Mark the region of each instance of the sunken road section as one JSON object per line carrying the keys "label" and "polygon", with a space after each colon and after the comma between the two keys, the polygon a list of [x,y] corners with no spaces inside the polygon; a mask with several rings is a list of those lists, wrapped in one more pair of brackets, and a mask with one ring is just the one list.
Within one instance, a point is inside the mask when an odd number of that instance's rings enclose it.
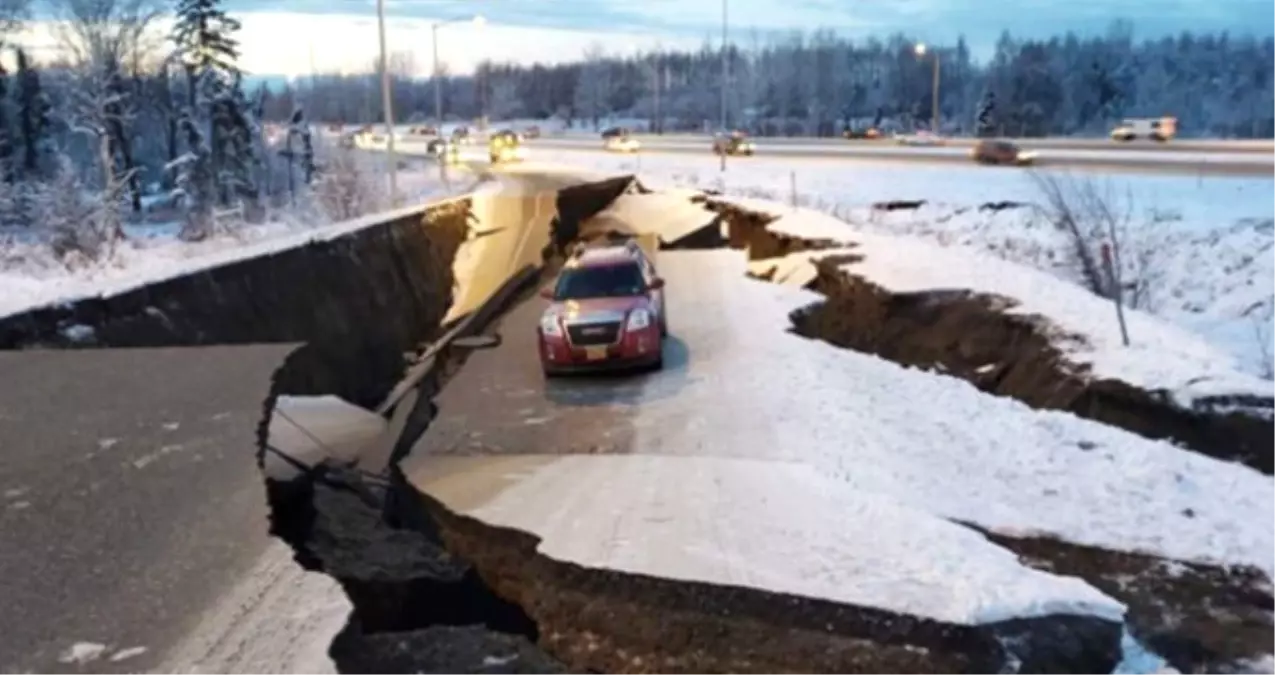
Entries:
{"label": "sunken road section", "polygon": [[[303,567],[333,576],[345,590],[354,608],[348,622],[329,652],[342,672],[776,672],[992,672],[1014,667],[1024,672],[1110,672],[1121,656],[1121,625],[1096,617],[1059,615],[976,626],[955,625],[880,610],[737,587],[660,579],[563,563],[538,554],[535,536],[457,515],[407,481],[393,452],[386,466],[374,476],[328,460],[288,480],[267,479],[272,533],[290,543]],[[642,189],[629,179],[561,188],[556,219],[544,245],[546,267],[552,268],[558,251],[579,235],[597,230],[588,221],[625,191]],[[410,447],[438,412],[431,400],[463,363],[466,353],[458,346],[444,350],[417,387],[419,397],[410,412],[388,411],[390,418],[411,418],[407,432],[391,441],[396,448]],[[526,296],[502,288],[480,312],[498,322],[498,316]],[[701,247],[707,235],[696,230],[688,234]],[[705,212],[706,227],[718,227],[717,218]],[[486,320],[470,326],[469,335],[482,330]]]}

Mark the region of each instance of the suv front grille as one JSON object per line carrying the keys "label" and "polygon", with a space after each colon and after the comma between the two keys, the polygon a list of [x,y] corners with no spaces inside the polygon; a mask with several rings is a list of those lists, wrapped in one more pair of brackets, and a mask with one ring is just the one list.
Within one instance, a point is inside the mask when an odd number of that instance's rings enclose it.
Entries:
{"label": "suv front grille", "polygon": [[621,326],[622,322],[617,321],[613,322],[567,325],[567,332],[571,343],[576,346],[586,346],[609,345],[618,341]]}

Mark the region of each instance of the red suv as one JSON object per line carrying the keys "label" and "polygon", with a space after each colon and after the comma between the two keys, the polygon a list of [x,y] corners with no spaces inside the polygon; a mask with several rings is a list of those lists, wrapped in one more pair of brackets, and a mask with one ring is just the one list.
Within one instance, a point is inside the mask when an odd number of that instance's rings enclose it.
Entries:
{"label": "red suv", "polygon": [[565,265],[553,286],[543,289],[540,295],[552,301],[542,315],[537,331],[541,364],[547,377],[566,372],[617,367],[645,367],[658,370],[663,364],[662,338],[668,333],[663,293],[664,283],[645,254],[633,241],[626,244],[587,249],[572,257]]}

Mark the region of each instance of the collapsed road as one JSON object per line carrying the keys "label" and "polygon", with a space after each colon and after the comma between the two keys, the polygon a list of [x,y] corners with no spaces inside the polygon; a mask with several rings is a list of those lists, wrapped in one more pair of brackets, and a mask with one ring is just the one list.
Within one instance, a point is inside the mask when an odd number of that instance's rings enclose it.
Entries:
{"label": "collapsed road", "polygon": [[[1163,537],[1140,529],[1120,500],[1131,476],[1109,464],[1173,450],[1101,425],[1036,412],[940,378],[862,357],[828,360],[835,350],[783,334],[789,311],[813,299],[743,278],[743,261],[730,251],[669,252],[658,263],[669,281],[671,336],[663,372],[634,378],[546,381],[540,373],[532,336],[544,301],[525,298],[495,323],[495,345],[444,368],[426,388],[428,429],[392,474],[388,488],[329,467],[315,480],[272,485],[276,532],[295,546],[305,565],[340,580],[355,609],[332,651],[340,670],[352,672],[447,670],[761,671],[765,670],[962,672],[995,670],[1108,672],[1129,650],[1121,631],[1129,630],[1185,669],[1229,665],[1269,652],[1268,581],[1261,571],[1194,565],[1118,549],[1152,547]],[[989,488],[1016,518],[1011,531],[1067,530],[1066,513],[1102,512],[1098,546],[990,534],[975,522],[985,517]],[[1038,499],[1059,496],[1055,488],[1032,494],[1040,466],[1074,463],[1078,482],[1100,488],[1078,505],[1039,512]],[[992,414],[1006,438],[1028,439],[1026,448],[1006,448],[1013,465],[987,465],[999,444],[963,420]],[[947,514],[937,519],[871,496],[890,484],[911,492],[906,502]],[[980,586],[981,577],[1002,596],[973,615],[960,595]],[[959,421],[896,402],[936,400],[936,382]],[[1234,470],[1208,465],[1222,474],[1201,492],[1226,495]],[[1152,492],[1176,478],[1152,469],[1139,477]],[[1227,605],[1222,616],[1191,613],[1207,599]],[[924,582],[938,559],[949,566],[938,584]],[[808,470],[811,461],[846,483],[834,484]],[[594,222],[624,221],[624,214],[603,213]],[[704,231],[719,227],[712,215],[701,215]],[[994,486],[972,478],[994,474]]]}
{"label": "collapsed road", "polygon": [[[664,372],[631,380],[545,382],[528,347],[541,301],[496,281],[538,257],[551,230],[570,239],[574,228],[607,207],[624,189],[562,175],[521,180],[522,197],[402,217],[353,240],[300,248],[268,262],[262,284],[227,283],[253,274],[240,268],[189,283],[222,305],[164,304],[163,322],[146,302],[117,304],[98,326],[86,310],[71,315],[93,326],[106,348],[180,329],[170,344],[305,342],[261,357],[227,356],[210,347],[165,360],[141,350],[87,400],[59,399],[61,389],[28,387],[0,409],[54,418],[60,400],[78,403],[77,412],[105,410],[110,424],[136,422],[137,429],[59,425],[62,436],[34,442],[6,424],[4,443],[27,444],[4,481],[12,512],[32,511],[22,487],[45,493],[65,485],[52,467],[88,483],[46,508],[70,509],[63,528],[22,527],[31,550],[5,562],[10,585],[41,563],[39,552],[62,559],[25,600],[53,606],[27,630],[3,638],[0,667],[13,670],[313,670],[297,661],[174,663],[196,618],[263,554],[260,487],[247,463],[236,472],[215,468],[254,443],[270,442],[284,401],[337,397],[364,409],[335,462],[298,477],[297,466],[269,475],[269,530],[292,546],[299,564],[339,581],[349,604],[333,605],[343,625],[329,652],[341,672],[990,671],[1110,672],[1124,648],[1120,605],[1138,599],[1097,583],[1087,568],[1096,558],[1074,546],[1065,551],[1075,572],[1102,592],[1049,571],[1064,561],[1049,545],[1027,545],[890,502],[866,500],[849,486],[905,478],[872,473],[887,457],[863,456],[842,467],[844,486],[801,465],[817,449],[927,446],[914,440],[948,422],[883,404],[891,398],[930,394],[925,376],[876,360],[806,361],[795,355],[835,349],[782,334],[795,295],[769,284],[744,280],[742,260],[729,251],[670,252],[661,264],[670,281],[672,339]],[[382,404],[404,372],[404,356],[439,338],[456,301],[494,320],[492,349],[470,352],[461,342],[441,344],[434,367],[383,417],[365,412]],[[64,321],[34,316],[0,327],[7,344],[56,343]],[[28,380],[48,371],[29,358],[78,358],[94,365],[121,357],[117,350],[10,355],[9,372]],[[465,231],[487,254],[468,264],[493,276],[466,290],[449,272]],[[786,377],[803,381],[851,367],[860,389],[797,397]],[[1014,407],[1009,434],[1059,443],[1053,421]],[[162,476],[106,472],[100,460],[84,439],[128,450],[119,464],[140,471],[175,464]],[[117,397],[115,410],[95,402],[163,371],[172,385],[156,397]],[[994,579],[1008,611],[974,612],[960,595]],[[287,623],[286,611],[261,621],[260,645],[235,645],[258,654],[299,636],[271,623]],[[1221,584],[1205,574],[1181,575],[1196,586],[1155,590],[1186,605]],[[129,591],[97,594],[81,623],[68,620],[86,605],[66,590],[92,592],[79,576]],[[203,323],[237,310],[271,330],[237,326],[233,337]],[[971,411],[1006,410],[1006,403],[951,387],[944,390]],[[1186,642],[1174,627],[1135,625],[1158,648]],[[1132,443],[1097,425],[1082,428],[1090,445]],[[156,527],[112,527],[152,505]],[[1189,667],[1220,660],[1181,648],[1174,663]],[[844,547],[871,540],[877,559],[846,558]],[[237,437],[200,426],[193,419],[240,423]],[[208,441],[220,450],[206,476],[196,468]],[[850,415],[858,429],[829,429],[818,420]],[[155,631],[143,635],[113,624],[126,616]],[[948,446],[929,444],[950,455],[960,426],[943,429]],[[934,577],[920,586],[898,586],[899,576]],[[163,434],[189,429],[197,435],[164,444]],[[1237,605],[1269,600],[1239,588]],[[265,399],[268,418],[243,424]],[[80,459],[47,448],[90,448]],[[318,461],[332,447],[315,447],[302,463]],[[331,621],[301,622],[294,630],[314,631]],[[881,539],[878,525],[911,535]],[[235,539],[236,528],[254,528],[255,538]],[[1250,655],[1248,641],[1222,657]],[[706,242],[716,218],[702,214]],[[284,361],[269,380],[258,369]],[[280,454],[258,456],[269,472]],[[205,394],[220,386],[233,401]]]}

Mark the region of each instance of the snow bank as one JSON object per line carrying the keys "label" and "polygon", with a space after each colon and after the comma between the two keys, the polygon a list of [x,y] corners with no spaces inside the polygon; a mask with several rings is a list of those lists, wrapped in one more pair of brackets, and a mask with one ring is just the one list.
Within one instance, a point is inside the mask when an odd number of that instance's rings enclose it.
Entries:
{"label": "snow bank", "polygon": [[[1090,365],[1095,377],[1121,380],[1145,389],[1170,391],[1181,406],[1190,407],[1201,398],[1235,394],[1271,397],[1270,383],[1243,373],[1234,358],[1191,333],[1137,310],[1125,311],[1131,345],[1124,347],[1112,303],[1068,282],[1036,270],[973,251],[941,247],[918,238],[853,231],[845,223],[815,210],[789,207],[764,200],[744,198],[728,200],[744,208],[782,216],[768,227],[773,232],[807,238],[826,238],[854,243],[854,251],[865,259],[843,265],[843,269],[894,292],[964,289],[1011,298],[1018,304],[1006,312],[1044,317],[1060,331],[1055,343],[1074,363]],[[1070,335],[1083,336],[1083,342],[1063,338]],[[796,254],[807,259],[818,254]]]}

